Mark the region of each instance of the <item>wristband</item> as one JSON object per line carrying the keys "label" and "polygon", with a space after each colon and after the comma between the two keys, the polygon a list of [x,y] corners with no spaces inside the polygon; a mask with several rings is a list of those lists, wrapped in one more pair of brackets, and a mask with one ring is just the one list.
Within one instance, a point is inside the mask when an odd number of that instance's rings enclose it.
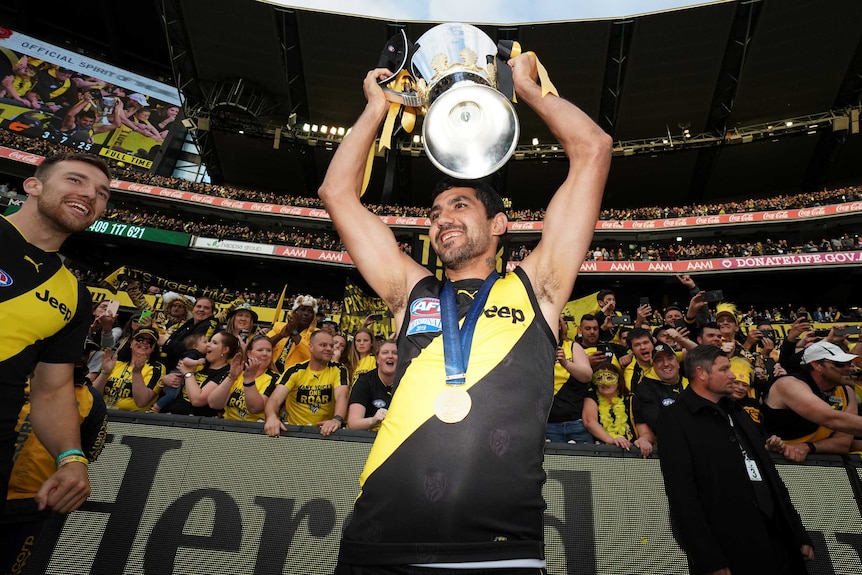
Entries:
{"label": "wristband", "polygon": [[60,464],[60,461],[65,458],[72,455],[84,457],[84,453],[81,449],[77,448],[73,448],[62,452],[55,458],[55,462],[59,468]]}
{"label": "wristband", "polygon": [[243,387],[251,387],[255,385],[255,381],[253,379],[252,381],[247,383],[248,382],[243,381]]}
{"label": "wristband", "polygon": [[339,415],[334,415],[332,419],[336,420],[337,421],[341,424],[343,425],[343,417]]}
{"label": "wristband", "polygon": [[67,464],[75,462],[82,463],[86,466],[90,465],[89,464],[89,460],[85,457],[81,455],[70,455],[59,460],[57,464],[58,469]]}
{"label": "wristband", "polygon": [[807,445],[809,449],[811,454],[815,454],[817,451],[817,449],[814,443],[812,442],[806,442],[806,446]]}

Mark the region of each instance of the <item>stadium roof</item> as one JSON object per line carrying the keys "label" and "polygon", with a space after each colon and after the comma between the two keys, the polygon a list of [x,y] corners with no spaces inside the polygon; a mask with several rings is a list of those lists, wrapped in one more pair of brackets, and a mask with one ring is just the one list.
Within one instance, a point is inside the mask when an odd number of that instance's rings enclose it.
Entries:
{"label": "stadium roof", "polygon": [[[830,186],[862,177],[862,137],[857,132],[862,76],[862,3],[852,0],[759,0],[709,3],[699,7],[633,17],[559,23],[480,25],[493,40],[514,39],[540,56],[562,96],[574,101],[614,137],[617,147],[605,196],[605,207],[712,202]],[[314,193],[334,152],[321,137],[313,146],[299,132],[304,123],[348,127],[365,105],[360,83],[389,38],[402,28],[413,41],[434,24],[425,22],[398,22],[282,7],[251,0],[162,0],[141,5],[119,5],[94,17],[70,17],[59,1],[19,2],[0,8],[0,17],[6,26],[45,40],[75,46],[113,64],[145,75],[171,77],[184,91],[213,180],[298,195]],[[516,208],[542,207],[565,173],[566,161],[553,158],[551,133],[525,105],[518,105],[525,159],[511,161],[503,174],[503,191]],[[391,203],[423,204],[438,173],[424,156],[402,155],[392,175],[396,190]],[[386,171],[382,159],[376,164],[368,199],[379,199]],[[278,149],[274,149],[274,127],[283,127]],[[209,130],[202,130],[199,118],[209,119]],[[542,149],[529,151],[534,137]]]}

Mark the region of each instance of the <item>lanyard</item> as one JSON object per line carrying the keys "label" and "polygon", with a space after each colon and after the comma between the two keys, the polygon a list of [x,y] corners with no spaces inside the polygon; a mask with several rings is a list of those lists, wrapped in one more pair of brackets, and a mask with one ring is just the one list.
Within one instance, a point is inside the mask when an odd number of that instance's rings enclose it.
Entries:
{"label": "lanyard", "polygon": [[458,308],[453,287],[448,278],[444,283],[440,297],[443,343],[446,374],[446,383],[450,385],[463,385],[466,381],[466,374],[471,348],[472,340],[476,324],[493,285],[499,277],[495,270],[485,280],[473,300],[464,320],[463,326],[459,330],[458,321]]}

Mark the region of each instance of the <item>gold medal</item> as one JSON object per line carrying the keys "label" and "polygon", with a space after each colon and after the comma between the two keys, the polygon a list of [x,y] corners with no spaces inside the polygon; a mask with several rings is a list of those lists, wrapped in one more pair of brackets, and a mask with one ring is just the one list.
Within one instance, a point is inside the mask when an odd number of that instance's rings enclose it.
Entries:
{"label": "gold medal", "polygon": [[456,423],[461,421],[467,416],[471,409],[472,405],[472,401],[468,392],[464,389],[462,385],[448,385],[436,397],[434,406],[436,417],[445,423]]}

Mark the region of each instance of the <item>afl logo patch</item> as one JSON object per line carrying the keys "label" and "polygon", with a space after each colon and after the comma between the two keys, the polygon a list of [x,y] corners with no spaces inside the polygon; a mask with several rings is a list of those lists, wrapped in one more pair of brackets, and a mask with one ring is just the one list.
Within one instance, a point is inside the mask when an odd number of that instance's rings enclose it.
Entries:
{"label": "afl logo patch", "polygon": [[0,287],[8,287],[13,284],[13,280],[11,276],[4,271],[5,270],[0,269]]}
{"label": "afl logo patch", "polygon": [[662,400],[662,405],[665,407],[672,405],[674,402],[675,404],[675,399],[670,398],[666,398]]}
{"label": "afl logo patch", "polygon": [[440,302],[438,298],[424,297],[413,301],[410,305],[410,311],[409,322],[407,328],[406,335],[412,335],[422,333],[441,333],[442,325],[440,307]]}

